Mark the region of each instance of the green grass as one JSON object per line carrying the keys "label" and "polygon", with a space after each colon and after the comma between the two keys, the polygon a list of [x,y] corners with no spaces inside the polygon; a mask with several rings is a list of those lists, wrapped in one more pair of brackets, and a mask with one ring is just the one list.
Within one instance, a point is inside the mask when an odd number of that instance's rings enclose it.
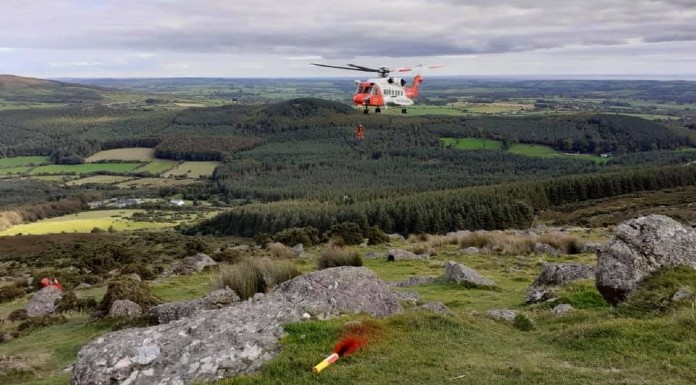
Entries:
{"label": "green grass", "polygon": [[112,225],[116,231],[122,231],[142,229],[158,229],[175,226],[178,223],[148,222],[138,222],[127,220],[136,212],[142,212],[143,210],[117,209],[119,210],[100,210],[83,212],[39,221],[15,226],[0,232],[0,236],[23,234],[43,234],[67,232],[89,232],[96,227],[106,231]]}
{"label": "green grass", "polygon": [[0,168],[0,175],[19,175],[28,173],[32,168],[30,167],[11,167],[9,168]]}
{"label": "green grass", "polygon": [[537,157],[550,157],[561,156],[562,154],[548,146],[527,144],[515,143],[510,145],[509,152],[514,154],[530,156]]}
{"label": "green grass", "polygon": [[85,162],[95,162],[108,160],[127,161],[135,161],[146,162],[155,160],[154,152],[154,148],[121,148],[119,149],[114,149],[101,151],[87,158]]}
{"label": "green grass", "polygon": [[154,175],[158,175],[170,170],[176,166],[176,162],[172,161],[162,160],[158,160],[149,163],[135,170],[137,172],[146,172]]}
{"label": "green grass", "polygon": [[494,150],[498,150],[502,149],[502,142],[493,140],[482,139],[476,138],[441,138],[442,143],[447,146],[451,146],[456,149],[473,150],[483,149]]}
{"label": "green grass", "polygon": [[0,168],[5,168],[23,166],[36,165],[43,164],[51,162],[49,157],[37,156],[26,156],[24,157],[4,158],[0,158]]}
{"label": "green grass", "polygon": [[129,177],[110,175],[95,175],[89,177],[73,180],[66,183],[66,185],[71,186],[79,186],[87,184],[114,184],[123,182],[133,179]]}
{"label": "green grass", "polygon": [[162,174],[164,178],[182,176],[188,178],[198,179],[200,177],[211,177],[215,169],[219,164],[219,162],[184,162],[166,173]]}
{"label": "green grass", "polygon": [[91,164],[68,165],[51,165],[36,167],[31,172],[32,175],[39,174],[67,174],[71,173],[80,174],[87,174],[102,171],[118,173],[127,173],[133,171],[142,164],[140,163],[104,163],[100,164],[96,163],[89,163]]}

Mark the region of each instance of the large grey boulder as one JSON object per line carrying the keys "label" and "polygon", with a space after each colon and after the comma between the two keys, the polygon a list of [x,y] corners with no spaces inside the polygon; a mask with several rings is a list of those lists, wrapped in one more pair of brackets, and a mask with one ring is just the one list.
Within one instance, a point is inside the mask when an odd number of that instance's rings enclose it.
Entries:
{"label": "large grey boulder", "polygon": [[199,253],[194,256],[185,258],[181,260],[175,269],[175,272],[182,275],[188,275],[197,273],[203,270],[205,267],[217,265],[217,262],[212,259],[211,257],[203,253]]}
{"label": "large grey boulder", "polygon": [[563,254],[564,253],[560,250],[548,244],[538,242],[533,245],[533,249],[534,253],[539,254],[547,254],[550,256],[559,256]]}
{"label": "large grey boulder", "polygon": [[416,307],[416,310],[424,311],[429,312],[440,314],[449,315],[453,313],[444,303],[440,302],[432,302],[430,303],[426,303]]}
{"label": "large grey boulder", "polygon": [[686,226],[666,216],[660,215],[651,215],[623,222],[616,227],[614,237],[609,244],[598,252],[598,260],[596,276],[596,287],[607,301],[614,304],[625,300],[632,291],[650,274],[662,268],[680,266],[687,266],[696,269],[696,230]]}
{"label": "large grey boulder", "polygon": [[427,254],[418,254],[418,255],[408,251],[400,249],[389,249],[387,256],[387,261],[414,260],[427,260],[431,257]]}
{"label": "large grey boulder", "polygon": [[30,317],[38,317],[52,314],[55,312],[56,302],[62,298],[63,294],[61,290],[53,286],[49,286],[43,288],[34,294],[29,302],[26,306],[27,315]]}
{"label": "large grey boulder", "polygon": [[195,315],[166,324],[145,328],[127,329],[109,333],[84,346],[78,354],[72,373],[71,385],[102,385],[113,384],[142,385],[149,384],[172,385],[187,384],[196,381],[212,381],[222,378],[255,371],[279,352],[279,339],[284,333],[283,324],[310,319],[330,319],[342,314],[366,313],[379,318],[401,312],[401,307],[382,281],[371,271],[362,267],[338,267],[303,275],[281,284],[267,295],[261,295],[235,305],[216,310],[202,310]]}
{"label": "large grey boulder", "polygon": [[410,277],[409,279],[402,281],[397,282],[392,285],[399,287],[410,287],[424,285],[432,284],[437,282],[438,278],[436,277]]}
{"label": "large grey boulder", "polygon": [[559,263],[557,264],[544,264],[541,273],[530,286],[527,291],[525,302],[528,304],[540,302],[551,299],[555,288],[559,286],[573,281],[594,279],[595,273],[595,268],[589,265],[568,263]]}
{"label": "large grey boulder", "polygon": [[496,283],[492,280],[481,275],[474,270],[462,264],[457,263],[453,261],[448,261],[445,266],[445,279],[452,282],[461,283],[467,285],[475,286],[492,287],[496,286]]}
{"label": "large grey boulder", "polygon": [[127,299],[123,300],[117,300],[113,301],[108,313],[108,317],[136,317],[142,314],[142,307],[136,303],[130,300]]}
{"label": "large grey boulder", "polygon": [[202,310],[211,310],[223,308],[239,301],[239,297],[232,289],[226,288],[213,291],[202,298],[188,301],[173,302],[155,306],[148,310],[148,317],[160,324],[165,324],[183,318],[189,317],[196,314]]}

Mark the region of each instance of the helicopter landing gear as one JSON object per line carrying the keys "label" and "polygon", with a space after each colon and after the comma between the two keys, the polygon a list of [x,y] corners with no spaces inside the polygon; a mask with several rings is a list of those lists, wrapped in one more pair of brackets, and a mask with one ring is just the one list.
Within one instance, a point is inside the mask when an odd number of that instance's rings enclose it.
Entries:
{"label": "helicopter landing gear", "polygon": [[378,106],[375,110],[376,115],[377,114],[380,114],[381,112],[381,110]]}
{"label": "helicopter landing gear", "polygon": [[406,108],[402,108],[401,113],[403,114],[407,114],[407,110]]}
{"label": "helicopter landing gear", "polygon": [[366,106],[364,110],[363,109],[363,114],[367,114],[365,115],[369,114],[369,110]]}

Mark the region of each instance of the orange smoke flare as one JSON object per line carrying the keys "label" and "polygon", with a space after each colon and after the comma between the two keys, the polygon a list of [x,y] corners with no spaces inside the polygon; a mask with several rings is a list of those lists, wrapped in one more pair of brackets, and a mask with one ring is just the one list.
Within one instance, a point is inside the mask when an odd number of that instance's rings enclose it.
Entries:
{"label": "orange smoke flare", "polygon": [[367,344],[367,340],[368,339],[354,336],[347,336],[340,341],[334,348],[334,352],[318,364],[313,367],[313,372],[318,373],[337,361],[341,357],[352,354]]}

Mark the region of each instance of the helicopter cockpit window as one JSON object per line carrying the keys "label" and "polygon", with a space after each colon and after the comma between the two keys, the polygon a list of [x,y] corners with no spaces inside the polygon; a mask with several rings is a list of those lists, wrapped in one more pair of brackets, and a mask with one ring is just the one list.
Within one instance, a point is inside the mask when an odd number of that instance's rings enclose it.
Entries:
{"label": "helicopter cockpit window", "polygon": [[374,87],[366,87],[361,91],[364,91],[360,93],[363,93],[368,94],[372,92],[373,88]]}

